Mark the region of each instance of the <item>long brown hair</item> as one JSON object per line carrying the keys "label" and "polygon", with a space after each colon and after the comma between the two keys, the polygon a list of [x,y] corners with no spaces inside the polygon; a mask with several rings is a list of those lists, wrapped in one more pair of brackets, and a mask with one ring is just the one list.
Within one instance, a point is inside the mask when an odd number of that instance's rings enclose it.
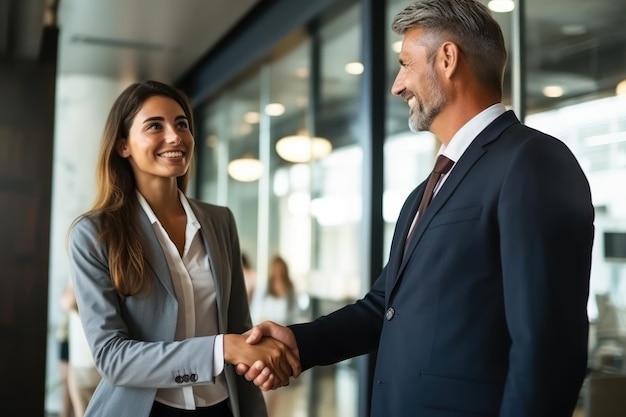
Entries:
{"label": "long brown hair", "polygon": [[278,283],[283,285],[287,295],[293,293],[294,289],[293,281],[291,279],[288,264],[281,256],[275,255],[272,259],[270,265],[270,269],[268,277],[267,293],[275,297],[280,297],[284,294],[279,294],[276,285]]}
{"label": "long brown hair", "polygon": [[[136,210],[139,204],[135,191],[136,185],[133,171],[127,159],[121,157],[117,151],[119,142],[124,139],[128,139],[129,131],[134,118],[148,98],[155,96],[164,96],[173,99],[180,105],[189,121],[190,130],[193,136],[193,119],[191,107],[187,96],[180,90],[159,82],[150,80],[142,83],[135,83],[126,88],[115,101],[106,121],[96,168],[96,195],[92,208],[75,220],[70,229],[81,219],[88,216],[97,218],[98,224],[98,240],[107,247],[108,255],[108,263],[111,279],[116,290],[123,295],[133,295],[150,288],[150,283],[144,273],[145,265],[143,244],[135,218]],[[191,173],[191,167],[185,174],[177,178],[178,188],[185,192]]]}

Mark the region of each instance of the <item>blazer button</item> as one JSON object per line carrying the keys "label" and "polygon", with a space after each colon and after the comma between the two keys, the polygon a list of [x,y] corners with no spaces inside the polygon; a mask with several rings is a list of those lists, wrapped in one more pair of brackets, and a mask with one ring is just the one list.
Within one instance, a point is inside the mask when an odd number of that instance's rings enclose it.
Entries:
{"label": "blazer button", "polygon": [[183,377],[183,381],[185,382],[189,382],[190,380],[190,379],[189,375],[185,374]]}
{"label": "blazer button", "polygon": [[387,310],[386,314],[386,318],[388,321],[390,320],[394,317],[395,313],[395,309],[392,307],[391,307]]}
{"label": "blazer button", "polygon": [[193,373],[192,373],[190,377],[191,382],[195,382],[199,379],[198,378],[197,374]]}
{"label": "blazer button", "polygon": [[180,384],[181,383],[183,382],[183,378],[180,376],[176,376],[175,378],[175,382]]}

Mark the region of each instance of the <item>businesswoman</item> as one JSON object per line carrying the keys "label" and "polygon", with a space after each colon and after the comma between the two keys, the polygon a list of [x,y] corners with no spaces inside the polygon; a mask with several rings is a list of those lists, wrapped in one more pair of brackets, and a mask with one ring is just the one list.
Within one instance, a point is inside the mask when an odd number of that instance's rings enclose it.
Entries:
{"label": "businesswoman", "polygon": [[96,366],[103,377],[86,411],[86,417],[232,416],[236,417],[267,416],[261,390],[235,373],[231,364],[267,361],[273,364],[272,373],[275,378],[286,381],[291,373],[290,362],[297,367],[297,359],[281,343],[268,338],[260,350],[246,344],[242,333],[252,327],[243,275],[236,224],[230,209],[193,200],[184,195],[194,154],[193,118],[187,97],[175,88],[155,81],[131,84],[115,101],[106,122],[97,165],[97,191],[93,208],[77,218],[70,229],[68,237],[71,271],[79,312]]}

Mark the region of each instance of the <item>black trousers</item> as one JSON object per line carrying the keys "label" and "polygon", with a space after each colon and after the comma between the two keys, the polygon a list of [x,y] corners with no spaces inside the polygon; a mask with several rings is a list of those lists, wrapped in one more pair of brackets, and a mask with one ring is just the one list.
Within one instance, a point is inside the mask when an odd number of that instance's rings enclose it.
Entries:
{"label": "black trousers", "polygon": [[175,408],[155,401],[149,417],[233,417],[233,416],[228,405],[228,400],[223,401],[210,407],[201,407],[194,410],[187,410]]}

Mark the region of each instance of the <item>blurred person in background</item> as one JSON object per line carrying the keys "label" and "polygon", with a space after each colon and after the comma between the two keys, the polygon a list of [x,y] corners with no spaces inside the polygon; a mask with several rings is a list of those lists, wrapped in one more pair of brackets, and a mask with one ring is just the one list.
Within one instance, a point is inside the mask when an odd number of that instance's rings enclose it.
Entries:
{"label": "blurred person in background", "polygon": [[[253,307],[253,318],[257,323],[269,320],[284,325],[288,325],[297,321],[300,317],[295,288],[289,270],[286,260],[279,255],[274,255],[270,261],[266,287],[254,298]],[[299,379],[293,379],[287,388],[280,390],[272,390],[264,392],[269,417],[288,417],[293,409],[292,398],[293,390],[298,384]]]}
{"label": "blurred person in background", "polygon": [[75,296],[71,282],[68,282],[63,292],[61,299],[61,306],[68,314],[69,321],[68,354],[68,390],[71,401],[73,413],[74,417],[83,417],[89,402],[101,378],[95,366],[81,323]]}
{"label": "blurred person in background", "polygon": [[246,286],[246,290],[247,294],[248,302],[251,303],[253,299],[257,283],[256,280],[257,280],[256,273],[247,254],[242,251],[242,262],[244,278]]}
{"label": "blurred person in background", "polygon": [[70,417],[73,415],[72,404],[68,384],[69,362],[69,312],[65,311],[64,300],[65,288],[62,294],[61,293],[60,302],[63,311],[63,315],[59,324],[56,330],[55,337],[58,343],[59,355],[60,391],[61,406],[59,412],[59,417]]}

